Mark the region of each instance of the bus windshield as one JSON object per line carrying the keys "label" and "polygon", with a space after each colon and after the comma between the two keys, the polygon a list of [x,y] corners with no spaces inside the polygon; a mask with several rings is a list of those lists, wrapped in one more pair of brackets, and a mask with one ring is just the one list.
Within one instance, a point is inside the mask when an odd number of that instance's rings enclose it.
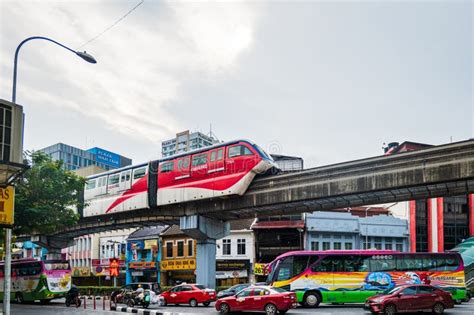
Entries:
{"label": "bus windshield", "polygon": [[272,265],[272,269],[266,281],[281,281],[288,280],[304,272],[307,267],[315,262],[318,258],[318,256],[312,255],[297,255],[293,256],[289,256],[277,261],[276,265]]}
{"label": "bus windshield", "polygon": [[44,261],[44,266],[45,270],[51,271],[52,270],[69,270],[69,263],[67,262],[50,262],[46,261],[45,263]]}

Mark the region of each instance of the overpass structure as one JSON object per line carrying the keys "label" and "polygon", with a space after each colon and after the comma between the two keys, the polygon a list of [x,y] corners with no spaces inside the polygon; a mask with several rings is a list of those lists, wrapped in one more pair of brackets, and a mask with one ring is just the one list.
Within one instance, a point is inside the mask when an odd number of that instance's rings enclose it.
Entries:
{"label": "overpass structure", "polygon": [[189,235],[198,240],[197,272],[199,282],[214,287],[215,279],[215,272],[209,262],[215,260],[215,240],[225,236],[229,231],[228,221],[236,219],[283,214],[309,212],[344,207],[358,206],[462,194],[474,192],[474,139],[460,142],[437,146],[422,150],[369,158],[308,169],[304,171],[261,177],[254,181],[243,196],[183,203],[149,209],[139,209],[131,211],[81,219],[78,224],[48,237],[36,237],[37,242],[50,247],[65,247],[64,242],[80,235],[114,229],[152,225],[159,223],[179,223],[182,230]]}

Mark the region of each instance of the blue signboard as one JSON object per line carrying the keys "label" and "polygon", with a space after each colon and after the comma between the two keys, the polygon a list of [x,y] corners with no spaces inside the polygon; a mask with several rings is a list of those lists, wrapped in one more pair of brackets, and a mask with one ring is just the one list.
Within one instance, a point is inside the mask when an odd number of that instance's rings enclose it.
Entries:
{"label": "blue signboard", "polygon": [[120,155],[111,152],[97,147],[95,147],[88,150],[90,152],[96,156],[96,161],[110,166],[116,168],[120,167]]}

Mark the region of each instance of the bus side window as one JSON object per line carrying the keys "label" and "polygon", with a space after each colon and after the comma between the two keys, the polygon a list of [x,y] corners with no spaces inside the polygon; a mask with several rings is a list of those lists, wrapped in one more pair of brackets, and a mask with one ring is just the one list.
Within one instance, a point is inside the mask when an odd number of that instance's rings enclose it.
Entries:
{"label": "bus side window", "polygon": [[292,277],[296,276],[302,273],[307,268],[308,262],[308,258],[310,258],[306,255],[302,256],[294,256],[293,261],[293,272],[291,276]]}
{"label": "bus side window", "polygon": [[372,272],[377,271],[393,271],[398,270],[395,268],[397,268],[395,259],[371,259],[370,264],[370,269]]}
{"label": "bus side window", "polygon": [[325,257],[318,263],[319,264],[313,266],[311,269],[314,272],[327,272],[332,271],[332,261],[329,256]]}
{"label": "bus side window", "polygon": [[337,272],[345,272],[345,270],[346,272],[344,260],[345,262],[345,257],[343,256],[333,256],[332,259],[332,264],[333,266],[332,271]]}
{"label": "bus side window", "polygon": [[439,256],[436,260],[437,264],[436,270],[439,271],[453,271],[457,269],[459,265],[459,262],[456,256]]}

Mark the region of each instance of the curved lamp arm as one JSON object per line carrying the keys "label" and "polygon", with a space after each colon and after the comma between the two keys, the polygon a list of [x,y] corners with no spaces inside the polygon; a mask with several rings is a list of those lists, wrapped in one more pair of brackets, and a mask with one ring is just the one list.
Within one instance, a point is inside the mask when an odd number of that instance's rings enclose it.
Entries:
{"label": "curved lamp arm", "polygon": [[16,49],[15,53],[14,62],[13,77],[12,98],[12,102],[15,103],[16,101],[16,92],[17,70],[17,64],[19,52],[21,47],[28,41],[36,39],[40,39],[48,41],[53,43],[63,48],[64,48],[80,57],[87,62],[95,64],[97,62],[93,56],[85,52],[76,51],[56,41],[46,37],[38,36],[34,36],[25,39],[20,43]]}

